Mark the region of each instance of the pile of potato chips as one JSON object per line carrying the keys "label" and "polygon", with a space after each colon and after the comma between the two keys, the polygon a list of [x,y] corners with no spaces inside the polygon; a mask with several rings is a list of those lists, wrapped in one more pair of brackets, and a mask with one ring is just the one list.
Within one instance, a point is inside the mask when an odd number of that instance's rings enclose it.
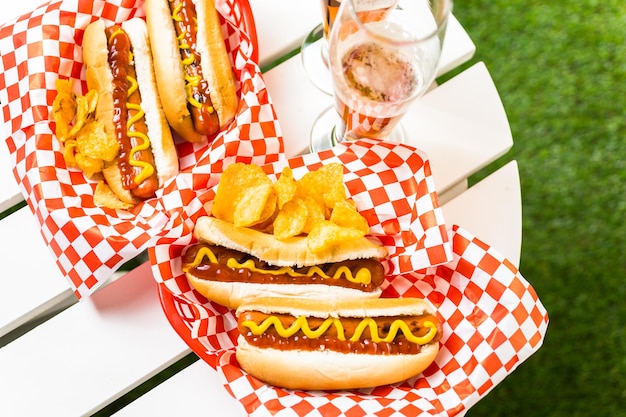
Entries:
{"label": "pile of potato chips", "polygon": [[64,156],[66,163],[69,167],[78,167],[90,178],[102,171],[106,162],[113,162],[119,151],[119,145],[115,139],[108,136],[105,131],[103,123],[95,118],[95,112],[99,93],[95,90],[91,90],[84,96],[78,95],[72,92],[72,85],[70,81],[58,79],[56,83],[57,95],[53,103],[53,118],[56,123],[56,138],[65,145]]}
{"label": "pile of potato chips", "polygon": [[85,96],[75,94],[72,90],[72,83],[68,80],[57,79],[56,84],[57,94],[54,100],[52,110],[52,117],[56,124],[55,133],[57,138],[64,146],[63,154],[67,167],[76,167],[82,170],[86,176],[92,179],[100,179],[94,194],[94,200],[95,204],[116,209],[127,209],[133,206],[120,201],[110,188],[99,176],[101,172],[109,162],[114,161],[119,152],[119,145],[115,137],[106,133],[103,123],[95,118],[95,114],[99,93],[95,90],[89,90]]}
{"label": "pile of potato chips", "polygon": [[294,179],[292,171],[288,166],[284,168],[276,182],[272,181],[260,167],[254,164],[234,163],[226,168],[220,179],[211,211],[215,217],[233,224],[238,227],[247,227],[273,234],[278,240],[287,240],[293,237],[306,235],[309,249],[314,253],[321,251],[345,241],[361,238],[369,232],[369,226],[366,220],[356,209],[354,201],[347,199],[343,181],[343,166],[339,163],[330,163],[306,174],[298,180]]}

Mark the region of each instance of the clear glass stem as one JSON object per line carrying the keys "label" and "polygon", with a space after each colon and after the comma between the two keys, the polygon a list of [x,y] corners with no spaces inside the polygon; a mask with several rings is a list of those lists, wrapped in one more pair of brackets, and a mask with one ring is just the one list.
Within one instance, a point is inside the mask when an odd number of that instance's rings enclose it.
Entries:
{"label": "clear glass stem", "polygon": [[330,72],[328,56],[328,43],[324,37],[324,29],[321,23],[312,30],[309,33],[304,39],[301,46],[301,53],[302,65],[310,80],[319,90],[329,95],[333,94],[331,77]]}
{"label": "clear glass stem", "polygon": [[[309,151],[314,152],[318,152],[329,149],[342,142],[352,140],[345,137],[345,131],[342,131],[345,127],[339,118],[339,116],[334,106],[330,106],[323,111],[314,122],[311,130]],[[406,135],[401,121],[384,140],[396,143],[406,143]]]}

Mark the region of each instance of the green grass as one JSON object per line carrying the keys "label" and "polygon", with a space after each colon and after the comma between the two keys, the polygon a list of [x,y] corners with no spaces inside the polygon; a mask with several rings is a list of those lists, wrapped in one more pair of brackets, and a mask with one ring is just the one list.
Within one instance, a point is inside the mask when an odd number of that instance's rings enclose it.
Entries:
{"label": "green grass", "polygon": [[483,60],[491,73],[507,112],[515,144],[507,156],[471,179],[476,182],[507,160],[516,159],[519,163],[523,203],[523,236],[521,272],[535,287],[550,316],[550,323],[543,347],[470,410],[467,416],[568,416],[626,416],[626,260],[626,148],[626,2],[622,0],[513,1],[501,0],[469,0],[455,2],[455,15],[475,42],[478,51],[471,63]]}

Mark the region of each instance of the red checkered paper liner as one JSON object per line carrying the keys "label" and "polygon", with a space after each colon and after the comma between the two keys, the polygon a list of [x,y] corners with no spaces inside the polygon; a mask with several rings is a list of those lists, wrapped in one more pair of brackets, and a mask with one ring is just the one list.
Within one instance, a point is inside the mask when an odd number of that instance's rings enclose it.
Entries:
{"label": "red checkered paper liner", "polygon": [[86,94],[85,70],[82,60],[82,37],[87,24],[98,19],[104,19],[107,24],[120,23],[133,17],[145,17],[143,1],[119,0],[73,1],[66,0],[50,2],[0,27],[0,96],[7,135],[5,139],[11,155],[14,175],[29,206],[40,224],[43,237],[56,259],[58,267],[68,278],[78,298],[91,293],[125,262],[145,251],[160,234],[176,231],[184,234],[185,206],[194,197],[197,184],[204,184],[214,169],[219,173],[223,164],[245,157],[245,161],[263,164],[277,160],[283,151],[283,143],[276,115],[256,61],[257,57],[256,33],[248,0],[217,0],[225,43],[234,67],[240,102],[235,121],[210,144],[191,144],[179,139],[177,145],[181,173],[152,199],[138,205],[131,211],[117,211],[95,206],[92,200],[96,182],[87,180],[81,171],[66,168],[60,145],[54,136],[54,125],[51,121],[51,106],[56,95],[55,82],[58,78],[74,80],[74,92]]}
{"label": "red checkered paper liner", "polygon": [[[249,415],[262,417],[270,415],[319,417],[340,416],[449,416],[462,415],[483,397],[542,345],[548,325],[548,315],[532,286],[521,275],[515,266],[497,251],[456,224],[448,229],[454,258],[448,263],[405,274],[387,277],[382,297],[425,297],[436,307],[443,324],[443,337],[440,342],[440,350],[433,364],[421,374],[401,383],[362,390],[332,392],[287,390],[267,385],[243,372],[236,362],[235,347],[238,333],[236,319],[233,313],[216,304],[191,301],[187,294],[175,294],[163,283],[159,288],[162,306],[172,325],[193,350],[216,370],[227,391],[238,400]],[[162,256],[168,250],[161,247]]]}

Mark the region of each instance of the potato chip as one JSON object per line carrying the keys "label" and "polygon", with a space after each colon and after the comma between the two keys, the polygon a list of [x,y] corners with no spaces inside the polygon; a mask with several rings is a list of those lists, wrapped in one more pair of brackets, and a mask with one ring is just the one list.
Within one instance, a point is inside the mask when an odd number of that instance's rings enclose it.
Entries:
{"label": "potato chip", "polygon": [[267,199],[260,218],[253,226],[261,225],[273,219],[277,211],[277,202],[278,198],[273,189]]}
{"label": "potato chip", "polygon": [[55,82],[55,86],[58,93],[58,95],[67,95],[65,96],[73,95],[72,88],[72,83],[70,80],[64,79],[57,79]]}
{"label": "potato chip", "polygon": [[272,191],[272,187],[263,184],[259,184],[253,187],[249,187],[245,193],[241,194],[237,200],[233,213],[233,224],[238,227],[247,227],[255,225],[261,221],[266,203]]}
{"label": "potato chip", "polygon": [[293,177],[293,173],[290,167],[285,167],[282,171],[280,176],[274,184],[274,189],[277,195],[278,199],[278,208],[282,209],[285,204],[289,201],[293,199],[296,194],[297,186],[296,182]]}
{"label": "potato chip", "polygon": [[87,103],[87,107],[89,116],[95,116],[95,114],[96,108],[98,103],[99,95],[98,91],[94,89],[90,90],[89,90],[85,96],[85,99]]}
{"label": "potato chip", "polygon": [[288,167],[284,167],[278,179],[273,183],[260,167],[252,164],[236,163],[227,167],[221,177],[211,210],[214,216],[237,226],[251,227],[274,235],[278,239],[282,240],[301,235],[308,235],[307,244],[312,252],[318,252],[332,247],[342,242],[360,238],[369,233],[369,226],[366,220],[357,210],[354,201],[346,199],[346,193],[343,182],[343,166],[338,163],[332,163],[305,174],[299,181],[294,179],[292,170]]}
{"label": "potato chip", "polygon": [[369,231],[369,225],[364,217],[356,210],[356,206],[351,202],[347,200],[342,201],[337,201],[330,217],[330,221],[340,226],[352,228],[361,232],[364,237]]}
{"label": "potato chip", "polygon": [[329,249],[343,242],[360,238],[363,236],[359,230],[340,226],[328,220],[323,220],[325,221],[316,224],[308,235],[307,238],[307,245],[311,252],[316,253]]}
{"label": "potato chip", "polygon": [[63,142],[69,139],[69,133],[71,128],[71,124],[76,114],[77,103],[76,102],[76,96],[72,91],[72,83],[68,80],[57,79],[56,84],[57,94],[53,102],[52,111],[53,119],[56,124],[56,128],[55,133],[59,141]]}
{"label": "potato chip", "polygon": [[[56,124],[55,131],[57,139],[64,145],[63,156],[68,167],[76,167],[82,170],[86,176],[92,179],[102,178],[99,174],[104,168],[106,162],[112,162],[119,154],[119,144],[115,137],[106,134],[104,125],[101,121],[97,121],[95,115],[99,98],[98,91],[94,89],[90,90],[84,96],[72,93],[72,83],[68,80],[57,79],[56,84],[57,93],[52,106],[52,117]],[[128,209],[134,205],[120,201],[105,182],[100,181],[96,187],[94,198],[95,204],[116,209]]]}
{"label": "potato chip", "polygon": [[273,233],[276,238],[283,240],[301,234],[308,218],[308,211],[302,200],[295,199],[287,202],[279,212],[273,224]]}
{"label": "potato chip", "polygon": [[104,181],[100,181],[96,186],[94,194],[94,202],[96,205],[110,208],[115,209],[129,209],[133,207],[133,205],[121,201]]}
{"label": "potato chip", "polygon": [[78,95],[76,98],[76,112],[74,124],[71,128],[68,134],[68,138],[74,138],[84,126],[90,114],[89,112],[90,104],[86,97]]}
{"label": "potato chip", "polygon": [[346,199],[346,194],[343,182],[343,165],[339,163],[331,163],[321,167],[315,171],[307,172],[298,182],[298,192],[304,192],[315,198],[315,193],[322,198],[326,207],[332,209],[337,201],[342,201]]}
{"label": "potato chip", "polygon": [[212,208],[212,212],[215,217],[239,226],[247,226],[257,224],[261,219],[268,199],[273,192],[273,183],[260,167],[252,164],[234,163],[225,169],[220,180]]}
{"label": "potato chip", "polygon": [[115,137],[111,135],[107,135],[105,131],[104,125],[101,121],[93,120],[89,120],[78,133],[76,137],[79,152],[88,157],[96,159],[101,159],[108,162],[113,161],[119,153],[119,144]]}
{"label": "potato chip", "polygon": [[66,164],[69,167],[77,167],[76,159],[75,156],[77,151],[78,145],[75,139],[70,139],[65,142],[64,153],[63,153]]}
{"label": "potato chip", "polygon": [[306,234],[310,233],[310,232],[315,225],[325,220],[326,220],[325,209],[326,211],[325,205],[311,197],[307,197],[303,200],[301,200],[303,205],[307,208],[307,217],[305,225],[303,227],[302,232]]}
{"label": "potato chip", "polygon": [[102,171],[104,167],[104,162],[100,159],[91,158],[80,153],[75,153],[75,159],[77,167],[81,169],[87,177],[91,178],[97,173]]}

